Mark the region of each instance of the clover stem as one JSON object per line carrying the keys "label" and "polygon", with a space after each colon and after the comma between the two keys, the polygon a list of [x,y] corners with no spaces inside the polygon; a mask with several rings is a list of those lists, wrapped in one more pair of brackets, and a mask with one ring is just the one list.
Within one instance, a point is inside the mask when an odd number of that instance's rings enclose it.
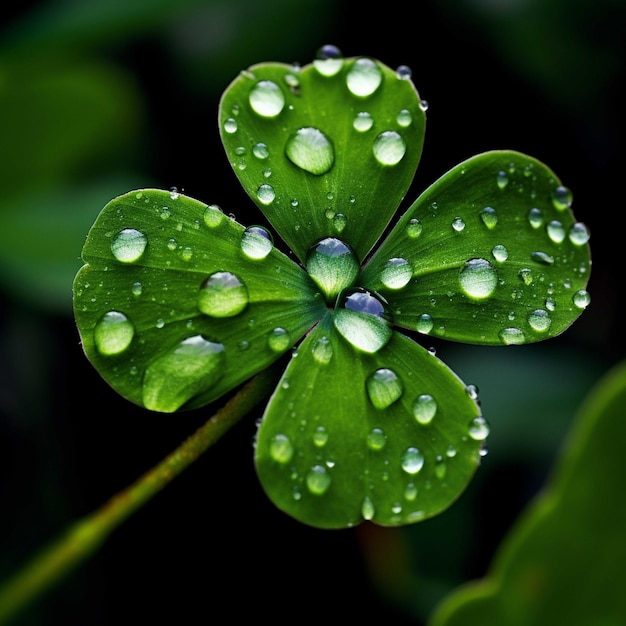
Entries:
{"label": "clover stem", "polygon": [[126,488],[115,495],[93,513],[76,521],[57,539],[38,553],[20,570],[0,587],[0,624],[6,623],[17,613],[38,598],[100,547],[111,532],[160,491],[210,447],[232,426],[271,393],[277,377],[275,370],[269,368],[259,374],[245,385],[199,429],[159,463]]}

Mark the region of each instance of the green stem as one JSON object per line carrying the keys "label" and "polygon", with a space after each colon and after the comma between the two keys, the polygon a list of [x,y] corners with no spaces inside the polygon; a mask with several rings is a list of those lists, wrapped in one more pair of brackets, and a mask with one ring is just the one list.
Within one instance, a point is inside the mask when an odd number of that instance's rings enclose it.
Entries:
{"label": "green stem", "polygon": [[19,571],[0,587],[0,624],[4,624],[30,603],[37,599],[98,549],[113,530],[159,492],[212,445],[232,426],[270,393],[275,383],[275,375],[271,368],[253,378],[200,428],[162,461],[125,489],[114,496],[96,511],[74,523],[62,536],[39,553]]}

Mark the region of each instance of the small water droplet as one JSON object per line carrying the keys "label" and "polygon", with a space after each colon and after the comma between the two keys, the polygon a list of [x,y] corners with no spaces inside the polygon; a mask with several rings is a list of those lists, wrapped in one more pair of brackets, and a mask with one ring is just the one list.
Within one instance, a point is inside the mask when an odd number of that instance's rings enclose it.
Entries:
{"label": "small water droplet", "polygon": [[417,447],[409,447],[404,453],[401,458],[401,468],[407,473],[411,475],[417,474],[422,468],[424,464],[424,456]]}
{"label": "small water droplet", "polygon": [[590,294],[586,290],[582,289],[576,292],[573,296],[572,300],[575,306],[580,309],[584,309],[590,304],[591,300]]}
{"label": "small water droplet", "polygon": [[437,401],[429,394],[422,394],[418,396],[413,405],[413,415],[418,422],[423,425],[428,425],[434,417],[437,411]]}
{"label": "small water droplet", "polygon": [[317,426],[313,434],[313,442],[316,447],[321,447],[325,446],[328,441],[328,433],[325,427],[321,426]]}
{"label": "small water droplet", "polygon": [[506,261],[508,258],[508,251],[505,246],[501,244],[496,244],[498,245],[494,246],[491,252],[495,260],[501,263]]}
{"label": "small water droplet", "polygon": [[562,186],[558,186],[554,191],[552,200],[554,206],[557,210],[562,211],[570,207],[572,203],[573,199],[573,195],[571,191],[566,187]]}
{"label": "small water droplet", "polygon": [[412,218],[408,223],[406,231],[408,236],[413,239],[418,237],[421,233],[423,228],[421,222],[416,218]]}
{"label": "small water droplet", "polygon": [[396,74],[399,79],[403,80],[407,80],[411,79],[412,75],[412,69],[407,65],[403,64],[398,66],[396,70]]}
{"label": "small water droplet", "polygon": [[255,85],[250,92],[249,97],[249,103],[254,112],[262,117],[271,118],[278,116],[284,108],[285,102],[285,97],[281,88],[275,82],[268,80],[262,80]]}
{"label": "small water droplet", "polygon": [[204,212],[203,217],[205,225],[210,228],[216,228],[222,223],[225,218],[225,216],[219,206],[213,204],[207,206]]}
{"label": "small water droplet", "polygon": [[342,213],[336,213],[332,219],[333,223],[333,227],[337,233],[341,233],[345,228],[347,224],[347,217]]}
{"label": "small water droplet", "polygon": [[269,157],[269,150],[266,144],[262,143],[258,143],[253,146],[252,151],[253,155],[258,159],[263,160]]}
{"label": "small water droplet", "polygon": [[394,371],[388,368],[380,368],[368,377],[366,384],[368,395],[373,406],[378,409],[383,410],[395,402],[402,396],[404,389],[403,384],[401,380]]}
{"label": "small water droplet", "polygon": [[399,126],[403,127],[407,127],[411,125],[412,121],[412,115],[410,111],[406,109],[402,109],[398,114],[396,120]]}
{"label": "small water droplet", "polygon": [[316,244],[309,250],[306,260],[306,270],[328,299],[334,298],[344,289],[352,285],[359,272],[359,265],[357,257],[351,248],[341,240],[330,237],[322,240]]}
{"label": "small water droplet", "polygon": [[481,416],[478,416],[470,421],[469,428],[469,433],[470,437],[476,441],[484,441],[489,434],[490,428],[485,418]]}
{"label": "small water droplet", "polygon": [[372,128],[373,124],[373,118],[369,112],[359,112],[354,119],[353,124],[354,129],[360,132],[365,132]]}
{"label": "small water droplet", "polygon": [[528,220],[532,228],[536,229],[540,228],[543,224],[543,216],[541,210],[538,208],[530,208],[528,215]]}
{"label": "small water droplet", "polygon": [[271,331],[271,332],[268,336],[267,342],[270,349],[275,352],[284,352],[291,346],[291,337],[286,329],[278,327]]}
{"label": "small water droplet", "polygon": [[306,479],[306,484],[310,493],[314,495],[323,495],[328,489],[332,481],[330,474],[327,468],[321,465],[314,465],[307,474]]}
{"label": "small water droplet", "polygon": [[286,143],[285,150],[286,155],[292,162],[303,170],[315,175],[320,175],[329,171],[332,167],[334,163],[335,155],[333,146],[330,140],[321,130],[311,127],[305,127],[299,129],[289,137]]}
{"label": "small water droplet", "polygon": [[385,446],[387,438],[385,432],[380,428],[373,428],[368,435],[367,440],[367,444],[370,449],[376,451],[382,450]]}
{"label": "small water droplet", "polygon": [[384,131],[375,138],[373,145],[373,154],[381,165],[390,166],[398,164],[402,159],[406,152],[406,145],[403,138],[396,131]]}
{"label": "small water droplet", "polygon": [[412,277],[413,271],[409,262],[402,258],[393,258],[388,260],[383,269],[380,277],[381,281],[385,287],[396,290],[404,287],[408,284]]}
{"label": "small water droplet", "polygon": [[496,182],[499,189],[503,189],[507,186],[509,181],[507,173],[504,171],[499,171],[497,174],[496,178]]}
{"label": "small water droplet", "polygon": [[434,326],[434,322],[432,318],[429,314],[426,313],[421,315],[418,319],[416,326],[416,330],[421,333],[425,334],[429,334]]}
{"label": "small water droplet", "polygon": [[587,243],[590,237],[589,232],[585,224],[578,222],[572,225],[569,230],[569,239],[574,245],[581,246]]}
{"label": "small water droplet", "polygon": [[216,318],[232,317],[239,314],[247,307],[249,300],[248,290],[244,283],[235,275],[229,272],[220,271],[211,275],[202,283],[198,295],[198,308],[204,314]]}
{"label": "small water droplet", "polygon": [[259,260],[265,259],[269,255],[273,248],[273,238],[270,232],[265,228],[261,226],[250,226],[243,231],[241,242],[241,248],[244,254],[250,259]]}
{"label": "small water droplet", "polygon": [[416,486],[412,483],[408,483],[406,487],[404,492],[404,496],[406,500],[410,502],[415,500],[417,496],[418,491]]}
{"label": "small water droplet", "polygon": [[528,314],[528,323],[535,331],[540,332],[546,332],[550,327],[552,321],[547,311],[540,309],[538,309],[533,311]]}
{"label": "small water droplet", "polygon": [[122,263],[133,263],[138,261],[143,255],[147,245],[147,237],[141,232],[135,229],[127,228],[120,231],[113,239],[111,245],[111,250],[115,258]]}
{"label": "small water droplet", "polygon": [[520,329],[512,327],[504,329],[500,331],[499,336],[500,340],[506,345],[517,345],[525,343],[525,337],[523,331]]}
{"label": "small water droplet", "polygon": [[523,282],[526,286],[530,286],[533,282],[532,271],[528,268],[521,268],[518,272],[518,276]]}
{"label": "small water droplet", "polygon": [[554,264],[554,257],[542,251],[534,251],[529,254],[532,260],[543,265],[550,265]]}
{"label": "small water droplet", "polygon": [[111,311],[104,314],[95,325],[94,332],[94,339],[96,347],[99,353],[106,356],[111,356],[123,353],[130,345],[135,333],[135,329],[133,323],[128,319],[126,315],[118,311]]}
{"label": "small water droplet", "polygon": [[461,217],[455,217],[452,222],[452,228],[457,232],[462,232],[465,228],[466,225],[464,221]]}
{"label": "small water droplet", "polygon": [[560,244],[564,240],[566,233],[565,229],[563,225],[560,221],[556,220],[552,220],[547,224],[546,229],[548,235],[551,240],[555,243]]}
{"label": "small water droplet", "polygon": [[198,335],[186,339],[152,362],[145,371],[143,383],[143,405],[150,410],[165,412],[173,412],[200,393],[211,388],[223,375],[226,358],[224,348],[221,343],[210,341]]}
{"label": "small water droplet", "polygon": [[497,224],[498,219],[497,214],[494,208],[489,206],[484,208],[480,211],[480,215],[481,219],[485,225],[490,230],[494,228]]}
{"label": "small water droplet", "polygon": [[556,302],[554,298],[550,297],[547,297],[545,301],[545,306],[547,310],[552,312],[555,311],[556,307]]}
{"label": "small water droplet", "polygon": [[323,45],[318,51],[316,57],[313,62],[314,66],[321,75],[328,77],[336,75],[339,72],[343,65],[343,55],[338,47],[331,45]]}
{"label": "small water droplet", "polygon": [[314,360],[321,364],[327,364],[331,361],[333,354],[333,348],[329,338],[325,336],[323,336],[316,340],[312,347],[312,352]]}
{"label": "small water droplet", "polygon": [[382,81],[382,73],[376,62],[368,58],[359,58],[354,63],[346,75],[346,83],[349,90],[353,95],[360,97],[366,97],[372,95],[378,88]]}
{"label": "small water droplet", "polygon": [[484,299],[490,297],[493,293],[497,285],[497,273],[495,269],[486,259],[478,258],[468,259],[459,272],[459,279],[461,287],[465,294],[471,298],[476,299]]}
{"label": "small water droplet", "polygon": [[373,503],[369,496],[366,496],[363,501],[362,505],[361,510],[362,515],[365,520],[372,520],[375,514],[375,508]]}
{"label": "small water droplet", "polygon": [[268,184],[263,184],[258,187],[257,192],[257,197],[260,202],[265,205],[269,205],[274,201],[275,197],[275,192],[272,186]]}
{"label": "small water droplet", "polygon": [[419,104],[420,109],[424,112],[426,112],[429,108],[429,103],[428,101],[424,99],[420,99]]}
{"label": "small water droplet", "polygon": [[233,134],[237,131],[238,127],[237,122],[234,118],[229,118],[225,120],[224,124],[224,128],[225,132],[229,134]]}
{"label": "small water droplet", "polygon": [[447,470],[447,466],[445,460],[442,456],[437,456],[435,462],[435,474],[437,478],[441,479],[445,478]]}
{"label": "small water droplet", "polygon": [[340,305],[335,311],[334,318],[334,326],[344,338],[357,349],[367,353],[375,353],[385,346],[392,337],[391,317],[383,301],[378,297],[366,290],[358,289],[346,293],[341,300]]}
{"label": "small water droplet", "polygon": [[294,452],[294,448],[289,438],[283,434],[278,434],[273,436],[270,443],[270,456],[276,461],[282,464],[286,464],[292,459]]}
{"label": "small water droplet", "polygon": [[141,296],[143,291],[143,286],[141,282],[136,282],[132,284],[131,290],[132,294],[137,297]]}

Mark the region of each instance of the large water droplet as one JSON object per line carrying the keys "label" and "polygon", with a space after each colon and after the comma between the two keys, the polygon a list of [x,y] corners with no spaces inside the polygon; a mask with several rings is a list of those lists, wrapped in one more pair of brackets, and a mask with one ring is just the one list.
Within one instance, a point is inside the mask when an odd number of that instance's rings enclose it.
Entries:
{"label": "large water droplet", "polygon": [[336,75],[339,72],[343,65],[343,56],[339,48],[333,45],[325,45],[318,50],[316,57],[313,62],[314,66],[321,75],[328,77]]}
{"label": "large water droplet", "polygon": [[272,186],[268,184],[263,184],[258,187],[257,192],[257,197],[260,202],[265,205],[269,205],[274,201],[275,197],[275,192]]}
{"label": "large water droplet", "polygon": [[288,138],[285,148],[286,155],[295,165],[308,172],[315,175],[320,175],[326,173],[332,168],[335,156],[333,146],[330,140],[321,130],[311,127],[299,128],[293,135]]}
{"label": "large water droplet", "polygon": [[422,468],[424,464],[424,456],[419,449],[410,446],[404,453],[401,458],[401,468],[407,473],[411,475],[417,474]]}
{"label": "large water droplet", "polygon": [[365,97],[372,95],[378,88],[382,81],[382,73],[376,62],[368,58],[359,58],[354,63],[347,73],[346,80],[349,91],[356,96]]}
{"label": "large water droplet", "polygon": [[430,314],[425,313],[420,316],[417,321],[416,326],[416,330],[421,333],[426,334],[430,333],[434,325],[434,322]]}
{"label": "large water droplet", "polygon": [[528,314],[528,323],[535,331],[540,332],[546,332],[550,327],[552,321],[547,311],[542,309],[538,309],[533,311]]}
{"label": "large water droplet", "polygon": [[495,260],[501,263],[508,259],[508,251],[506,247],[502,244],[498,244],[493,247],[491,252]]}
{"label": "large water droplet", "polygon": [[571,191],[566,187],[562,186],[558,186],[554,191],[552,200],[554,206],[557,210],[562,211],[570,207],[572,203],[573,199],[573,195]]}
{"label": "large water droplet", "polygon": [[590,235],[586,225],[580,222],[577,222],[572,225],[569,230],[569,238],[571,242],[575,245],[581,246],[587,243],[590,237]]}
{"label": "large water droplet", "polygon": [[202,283],[198,295],[198,308],[203,314],[217,318],[232,317],[242,312],[248,304],[249,298],[247,287],[237,276],[229,272],[220,271],[211,275]]}
{"label": "large water droplet", "polygon": [[269,335],[267,340],[269,348],[273,351],[278,352],[283,352],[289,348],[291,344],[291,337],[287,330],[278,326],[277,328],[273,329]]}
{"label": "large water droplet", "polygon": [[413,413],[416,420],[421,424],[426,425],[430,423],[436,414],[438,406],[436,400],[429,394],[422,394],[418,396],[413,405]]}
{"label": "large water droplet", "polygon": [[560,244],[565,238],[566,233],[565,229],[563,225],[559,220],[553,220],[548,223],[546,227],[546,231],[550,239],[555,243]]}
{"label": "large water droplet", "polygon": [[467,261],[460,270],[459,279],[461,287],[465,294],[474,299],[484,299],[490,297],[493,293],[497,285],[497,273],[495,269],[486,259],[480,258],[474,258]]}
{"label": "large water droplet", "polygon": [[489,425],[483,416],[478,416],[472,420],[469,425],[469,434],[471,438],[477,441],[482,441],[486,439],[489,434],[490,430]]}
{"label": "large water droplet", "polygon": [[387,344],[392,337],[391,316],[380,298],[363,289],[358,289],[344,294],[339,307],[335,310],[334,321],[335,327],[344,338],[356,348],[367,353],[375,353]]}
{"label": "large water droplet", "polygon": [[357,257],[351,248],[339,239],[328,237],[315,244],[309,251],[306,260],[306,270],[328,299],[334,298],[344,289],[352,285],[359,272],[359,265]]}
{"label": "large water droplet", "polygon": [[384,286],[390,289],[400,289],[407,285],[411,279],[413,271],[409,262],[402,258],[392,258],[385,264],[380,277]]}
{"label": "large water droplet", "polygon": [[591,300],[590,294],[585,290],[581,289],[574,294],[572,299],[575,306],[580,309],[584,309],[590,304]]}
{"label": "large water droplet", "polygon": [[373,145],[373,151],[374,155],[380,164],[388,166],[393,166],[400,162],[406,153],[406,145],[403,138],[396,131],[384,131],[375,138]]}
{"label": "large water droplet", "polygon": [[273,238],[271,234],[266,228],[259,226],[250,226],[243,231],[241,242],[241,248],[244,254],[249,258],[257,260],[265,259],[270,253],[273,248]]}
{"label": "large water droplet", "polygon": [[203,216],[204,221],[205,225],[211,228],[215,228],[219,226],[224,220],[225,216],[219,206],[215,205],[208,205],[205,210]]}
{"label": "large water droplet", "polygon": [[525,336],[522,330],[517,328],[509,327],[505,328],[499,332],[499,337],[502,342],[506,345],[517,345],[525,343]]}
{"label": "large water droplet", "polygon": [[283,92],[277,84],[269,80],[262,80],[255,85],[250,92],[249,97],[250,105],[255,112],[262,117],[273,118],[280,114],[284,107],[285,103],[285,97]]}
{"label": "large water droplet", "polygon": [[306,479],[307,487],[311,494],[316,495],[323,495],[328,489],[332,481],[330,474],[327,468],[321,465],[314,465],[307,474]]}
{"label": "large water droplet", "polygon": [[111,245],[111,250],[115,258],[122,263],[133,263],[139,260],[143,254],[147,245],[147,237],[141,232],[135,229],[127,228],[120,231],[113,239]]}
{"label": "large water droplet", "polygon": [[118,311],[111,311],[104,314],[96,324],[94,330],[94,339],[97,350],[103,355],[107,356],[111,356],[119,354],[125,351],[130,345],[135,333],[135,327],[125,314]]}
{"label": "large water droplet", "polygon": [[184,340],[151,363],[146,370],[143,382],[143,404],[147,409],[164,412],[173,412],[200,393],[211,388],[223,375],[226,358],[223,344],[217,342],[209,341],[199,334]]}
{"label": "large water droplet", "polygon": [[381,410],[385,409],[398,400],[402,395],[404,388],[401,380],[394,371],[388,368],[380,368],[368,377],[366,384],[367,391],[371,402],[374,407]]}
{"label": "large water droplet", "polygon": [[355,118],[354,117],[353,126],[357,131],[361,132],[365,132],[370,129],[373,125],[373,119],[370,113],[366,112],[359,112]]}

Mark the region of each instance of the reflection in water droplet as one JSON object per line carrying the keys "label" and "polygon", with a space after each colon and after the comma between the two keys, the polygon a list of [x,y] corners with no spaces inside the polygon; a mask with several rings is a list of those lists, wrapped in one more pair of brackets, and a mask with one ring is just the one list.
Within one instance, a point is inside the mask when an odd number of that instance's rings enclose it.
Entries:
{"label": "reflection in water droplet", "polygon": [[480,211],[480,216],[483,222],[488,229],[493,229],[497,224],[498,218],[495,209],[491,207],[486,207]]}
{"label": "reflection in water droplet", "polygon": [[416,326],[416,330],[421,333],[425,334],[429,334],[432,329],[434,325],[434,321],[430,315],[425,313],[421,315],[418,319]]}
{"label": "reflection in water droplet", "polygon": [[141,232],[135,229],[127,228],[120,231],[113,239],[111,245],[111,250],[115,258],[122,263],[133,263],[139,260],[142,256],[147,245],[147,237]]}
{"label": "reflection in water droplet", "polygon": [[215,205],[210,205],[206,207],[203,216],[204,222],[206,226],[210,228],[214,228],[218,226],[222,223],[225,218],[225,216],[219,206]]}
{"label": "reflection in water droplet", "polygon": [[498,244],[492,248],[492,254],[495,260],[502,263],[508,259],[508,250],[504,245]]}
{"label": "reflection in water droplet", "polygon": [[412,218],[409,222],[406,229],[407,235],[411,238],[417,238],[421,233],[423,228],[421,222],[416,218]]}
{"label": "reflection in water droplet", "polygon": [[399,79],[404,80],[408,80],[412,77],[412,72],[411,68],[407,65],[403,64],[396,68],[396,74]]}
{"label": "reflection in water droplet", "polygon": [[231,134],[235,133],[237,131],[238,127],[236,120],[232,118],[229,118],[225,120],[224,125],[224,129],[226,133]]}
{"label": "reflection in water droplet", "polygon": [[430,423],[434,417],[437,411],[437,401],[429,394],[422,394],[418,396],[413,405],[413,413],[416,420],[421,424],[426,425]]}
{"label": "reflection in water droplet", "polygon": [[286,329],[278,327],[271,331],[268,337],[268,345],[271,350],[277,352],[283,352],[289,348],[291,343],[291,337]]}
{"label": "reflection in water droplet", "polygon": [[359,58],[354,63],[346,75],[346,81],[349,91],[356,96],[365,97],[372,95],[378,88],[382,81],[382,72],[376,63],[372,60],[368,58]]}
{"label": "reflection in water droplet", "polygon": [[574,304],[577,308],[584,309],[590,304],[591,300],[590,294],[586,290],[582,289],[574,294],[572,299]]}
{"label": "reflection in water droplet", "polygon": [[367,444],[370,449],[376,451],[382,450],[386,443],[387,438],[383,430],[379,428],[373,428],[368,435],[367,440]]}
{"label": "reflection in water droplet", "polygon": [[459,277],[460,284],[462,289],[466,295],[474,299],[482,299],[490,297],[493,293],[497,285],[497,273],[495,269],[486,259],[478,258],[474,258],[467,261],[460,270]]}
{"label": "reflection in water droplet", "polygon": [[321,130],[311,127],[307,127],[299,129],[288,138],[285,148],[285,152],[287,156],[295,165],[308,172],[315,175],[320,175],[329,171],[333,167],[335,155],[333,146],[330,140]]}
{"label": "reflection in water droplet", "polygon": [[369,496],[366,496],[363,501],[361,511],[362,515],[365,520],[372,520],[375,514],[375,508],[373,503]]}
{"label": "reflection in water droplet", "polygon": [[130,345],[135,333],[135,328],[131,321],[122,313],[118,311],[110,311],[103,315],[96,324],[94,330],[94,339],[97,350],[103,355],[107,356],[111,356],[123,353]]}
{"label": "reflection in water droplet", "polygon": [[241,242],[241,248],[244,254],[250,259],[261,260],[266,258],[270,253],[273,248],[273,238],[271,234],[266,228],[259,226],[250,226],[243,231]]}
{"label": "reflection in water droplet", "polygon": [[402,395],[404,389],[402,382],[394,371],[388,368],[380,368],[368,377],[366,384],[368,395],[373,406],[378,409],[382,410],[387,408],[399,399]]}
{"label": "reflection in water droplet", "polygon": [[224,346],[220,343],[210,341],[198,335],[186,339],[152,362],[146,370],[143,382],[143,405],[150,410],[165,412],[173,412],[199,394],[211,388],[223,376],[226,359]]}
{"label": "reflection in water droplet", "polygon": [[385,265],[381,273],[380,279],[384,286],[390,289],[400,289],[406,286],[412,277],[412,268],[408,261],[402,258],[391,258]]}
{"label": "reflection in water droplet", "polygon": [[528,219],[530,224],[532,228],[537,229],[542,226],[543,222],[543,216],[541,210],[537,208],[531,208],[528,214]]}
{"label": "reflection in water droplet", "polygon": [[359,265],[357,257],[351,248],[339,239],[328,237],[315,244],[309,251],[306,260],[306,270],[328,299],[334,298],[344,289],[352,285],[359,272]]}
{"label": "reflection in water droplet", "polygon": [[360,132],[365,132],[370,129],[373,125],[373,119],[370,113],[366,112],[359,112],[354,119],[353,124],[354,129]]}
{"label": "reflection in water droplet", "polygon": [[528,323],[535,331],[539,332],[543,332],[547,331],[550,327],[552,321],[547,311],[540,309],[538,309],[533,311],[528,314]]}
{"label": "reflection in water droplet", "polygon": [[323,495],[328,489],[332,481],[330,474],[326,467],[320,465],[316,465],[311,468],[306,477],[306,481],[307,487],[311,494],[316,495]]}
{"label": "reflection in water droplet", "polygon": [[261,160],[268,158],[269,154],[269,150],[266,144],[262,143],[256,143],[252,149],[253,155],[257,158]]}
{"label": "reflection in water droplet", "polygon": [[254,112],[263,117],[272,118],[280,114],[284,107],[285,103],[285,97],[280,87],[272,81],[268,80],[262,80],[255,85],[250,92],[249,97],[249,103]]}
{"label": "reflection in water droplet", "polygon": [[509,181],[508,176],[505,171],[499,171],[497,174],[496,178],[496,182],[499,189],[503,189],[507,186]]}
{"label": "reflection in water droplet", "polygon": [[511,328],[506,328],[500,331],[499,336],[500,340],[506,345],[517,345],[525,343],[525,337],[523,332],[521,329],[510,327]]}
{"label": "reflection in water droplet", "polygon": [[323,336],[316,340],[312,347],[312,352],[314,360],[321,364],[327,364],[331,361],[333,354],[333,347],[328,337]]}
{"label": "reflection in water droplet", "polygon": [[466,225],[464,221],[461,217],[455,217],[453,221],[452,222],[452,228],[457,232],[462,232],[465,228]]}
{"label": "reflection in water droplet", "polygon": [[486,439],[489,434],[490,430],[489,426],[486,420],[482,416],[478,416],[471,421],[469,425],[469,434],[471,438],[477,441],[482,441]]}
{"label": "reflection in water droplet", "polygon": [[573,195],[571,191],[567,188],[563,186],[559,186],[554,190],[552,199],[554,207],[558,210],[562,211],[570,207],[572,203],[573,199]]}
{"label": "reflection in water droplet", "polygon": [[560,244],[564,239],[566,234],[565,229],[561,222],[557,220],[552,220],[547,224],[546,229],[548,235],[551,240],[555,243]]}
{"label": "reflection in water droplet", "polygon": [[292,459],[294,451],[293,445],[288,437],[283,434],[277,434],[272,439],[270,443],[270,456],[276,461],[283,464],[287,463]]}
{"label": "reflection in water droplet", "polygon": [[401,468],[407,473],[411,475],[417,474],[422,468],[424,464],[424,456],[416,447],[409,447],[402,456],[401,461]]}
{"label": "reflection in water droplet", "polygon": [[585,224],[578,222],[572,225],[569,230],[569,238],[571,242],[575,245],[581,246],[587,243],[590,237],[589,232]]}
{"label": "reflection in water droplet", "polygon": [[275,194],[274,190],[272,186],[268,184],[263,184],[258,187],[257,192],[257,197],[260,202],[265,205],[269,205],[273,202],[275,198]]}
{"label": "reflection in water droplet", "polygon": [[318,50],[316,57],[313,62],[314,66],[321,75],[328,77],[336,75],[343,65],[343,55],[338,47],[331,45],[325,45]]}
{"label": "reflection in water droplet", "polygon": [[356,348],[366,353],[375,353],[387,344],[392,336],[391,317],[382,301],[371,293],[365,290],[358,289],[345,294],[339,306],[335,311],[334,320],[335,327],[344,338]]}
{"label": "reflection in water droplet", "polygon": [[396,131],[384,131],[375,138],[373,145],[373,154],[381,165],[392,166],[400,162],[406,153],[406,145],[403,138]]}
{"label": "reflection in water droplet", "polygon": [[247,287],[237,276],[229,272],[216,272],[210,276],[202,283],[198,295],[198,308],[203,314],[217,318],[231,317],[239,314],[247,307],[249,300]]}

